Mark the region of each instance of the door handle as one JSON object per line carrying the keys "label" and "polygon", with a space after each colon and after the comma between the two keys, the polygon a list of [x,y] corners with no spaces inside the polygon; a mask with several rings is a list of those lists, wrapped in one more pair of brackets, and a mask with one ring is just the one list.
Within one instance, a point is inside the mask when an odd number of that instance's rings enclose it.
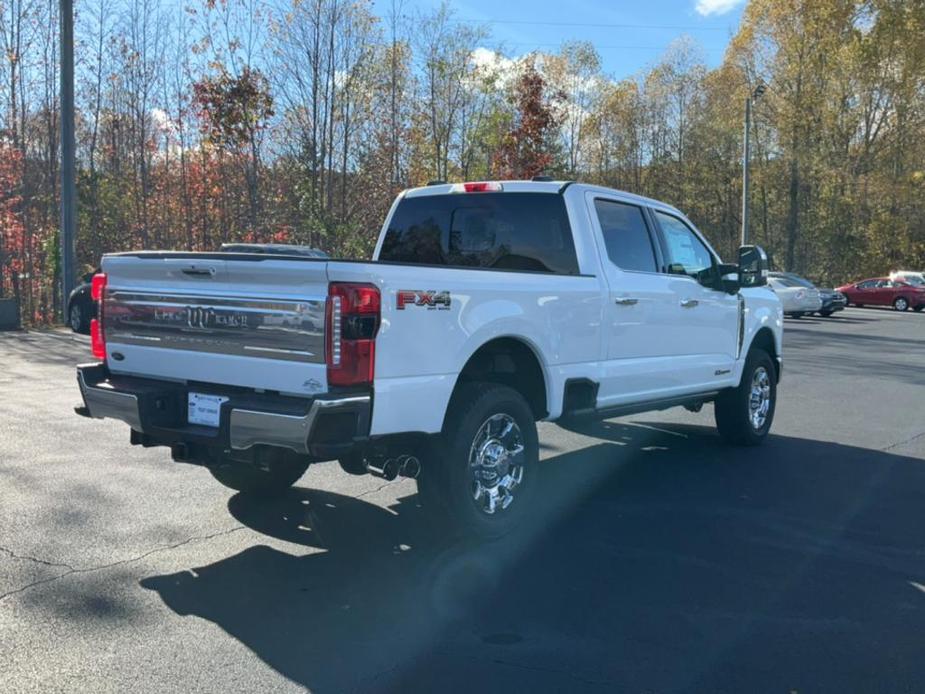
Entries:
{"label": "door handle", "polygon": [[210,266],[205,267],[191,266],[190,267],[182,268],[181,273],[191,276],[211,277],[216,274],[215,268]]}
{"label": "door handle", "polygon": [[638,299],[632,298],[617,298],[614,302],[618,305],[622,305],[627,306],[634,305],[638,303]]}
{"label": "door handle", "polygon": [[680,306],[684,308],[691,308],[695,307],[699,305],[699,301],[695,299],[681,299]]}

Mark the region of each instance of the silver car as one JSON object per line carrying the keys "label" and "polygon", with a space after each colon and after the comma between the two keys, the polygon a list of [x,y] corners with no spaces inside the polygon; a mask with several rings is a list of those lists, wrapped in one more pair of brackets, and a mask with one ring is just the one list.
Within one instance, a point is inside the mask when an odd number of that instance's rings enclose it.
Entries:
{"label": "silver car", "polygon": [[777,276],[771,276],[768,280],[768,285],[777,295],[781,301],[785,315],[796,318],[819,311],[822,307],[822,300],[819,290],[814,287],[808,287],[787,277]]}

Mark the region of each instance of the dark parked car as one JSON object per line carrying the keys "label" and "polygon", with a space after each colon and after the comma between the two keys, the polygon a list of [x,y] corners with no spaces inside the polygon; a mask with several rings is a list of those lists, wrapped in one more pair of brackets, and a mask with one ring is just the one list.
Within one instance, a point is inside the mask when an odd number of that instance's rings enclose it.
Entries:
{"label": "dark parked car", "polygon": [[910,307],[917,311],[925,310],[925,287],[919,287],[902,281],[889,279],[890,278],[873,278],[842,286],[837,289],[846,296],[849,303],[859,307],[866,306],[890,306],[899,311],[905,311]]}
{"label": "dark parked car", "polygon": [[95,272],[83,276],[79,285],[72,290],[68,298],[66,315],[68,324],[75,333],[89,334],[91,320],[96,317],[97,308],[96,303],[91,300],[90,291],[92,278]]}
{"label": "dark parked car", "polygon": [[844,294],[832,288],[819,289],[823,305],[818,314],[824,317],[830,316],[835,312],[843,310],[847,305],[847,299]]}
{"label": "dark parked car", "polygon": [[838,311],[843,310],[847,305],[847,299],[842,293],[835,289],[831,288],[819,288],[809,280],[791,272],[770,272],[769,276],[787,280],[808,288],[814,288],[818,290],[822,302],[822,306],[817,312],[820,316],[827,317]]}

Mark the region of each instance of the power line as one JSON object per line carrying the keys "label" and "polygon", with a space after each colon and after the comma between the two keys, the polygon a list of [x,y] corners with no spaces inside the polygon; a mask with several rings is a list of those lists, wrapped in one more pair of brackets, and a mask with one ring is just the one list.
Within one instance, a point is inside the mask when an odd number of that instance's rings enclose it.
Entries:
{"label": "power line", "polygon": [[[625,45],[601,44],[591,41],[596,49],[637,50],[650,50],[665,51],[669,49],[671,45],[665,46],[641,46]],[[556,42],[515,42],[501,41],[502,46],[541,46],[558,47],[568,41]],[[708,48],[700,46],[697,48],[706,52],[722,52],[726,50],[725,47],[719,48]]]}
{"label": "power line", "polygon": [[481,24],[526,25],[566,27],[613,28],[640,29],[669,30],[702,31],[728,31],[730,27],[723,27],[687,25],[657,25],[643,24],[566,22],[531,20],[497,20],[489,19],[485,20],[462,18],[448,20],[457,23]]}

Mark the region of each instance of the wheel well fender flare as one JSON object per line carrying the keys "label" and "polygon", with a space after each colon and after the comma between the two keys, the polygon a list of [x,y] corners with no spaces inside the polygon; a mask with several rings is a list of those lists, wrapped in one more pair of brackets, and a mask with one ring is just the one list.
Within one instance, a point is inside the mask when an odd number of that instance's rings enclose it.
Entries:
{"label": "wheel well fender flare", "polygon": [[755,332],[742,355],[747,357],[753,347],[759,347],[765,350],[771,357],[775,372],[776,380],[779,381],[781,377],[781,366],[778,352],[777,345],[773,331],[767,326],[762,326]]}
{"label": "wheel well fender flare", "polygon": [[[543,419],[548,413],[551,396],[549,372],[540,352],[532,341],[520,335],[502,335],[493,337],[472,350],[456,378],[450,399],[450,405],[461,384],[474,380],[485,380],[500,383],[512,387],[523,395],[530,405],[537,419]],[[450,412],[448,406],[444,421]]]}

